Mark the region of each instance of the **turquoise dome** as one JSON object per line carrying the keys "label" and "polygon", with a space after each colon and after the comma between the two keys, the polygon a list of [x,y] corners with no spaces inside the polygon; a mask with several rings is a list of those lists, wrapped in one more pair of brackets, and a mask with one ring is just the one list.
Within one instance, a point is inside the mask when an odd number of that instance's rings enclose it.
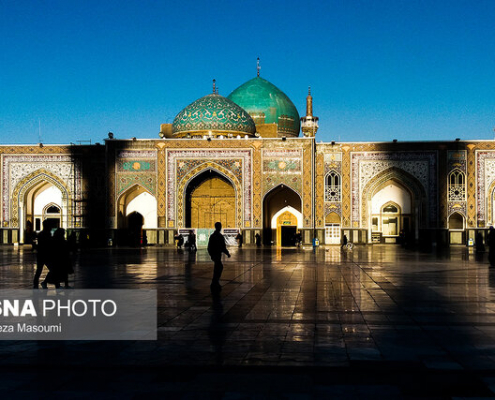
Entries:
{"label": "turquoise dome", "polygon": [[229,133],[246,135],[244,134],[255,135],[256,128],[253,120],[246,111],[229,99],[217,94],[210,94],[195,101],[182,110],[175,118],[172,125],[172,133],[177,136],[182,136],[188,134],[195,134],[205,133],[205,131],[219,132],[222,134]]}
{"label": "turquoise dome", "polygon": [[266,124],[277,123],[277,133],[298,136],[300,128],[300,118],[297,109],[287,95],[270,82],[258,76],[245,83],[233,91],[227,98],[231,100],[248,112],[254,120],[256,124]]}

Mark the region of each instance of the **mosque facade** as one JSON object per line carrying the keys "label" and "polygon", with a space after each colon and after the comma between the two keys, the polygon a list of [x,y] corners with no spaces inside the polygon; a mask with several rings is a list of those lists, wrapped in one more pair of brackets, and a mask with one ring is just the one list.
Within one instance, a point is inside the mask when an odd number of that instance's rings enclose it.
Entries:
{"label": "mosque facade", "polygon": [[306,101],[306,115],[301,118],[293,103],[281,90],[258,75],[224,97],[218,94],[214,85],[211,93],[193,102],[178,113],[172,124],[161,124],[159,138],[145,140],[108,138],[103,145],[0,145],[2,190],[1,244],[30,244],[45,220],[51,227],[62,227],[77,241],[94,245],[139,244],[159,245],[174,244],[174,236],[195,231],[200,245],[204,245],[216,221],[221,221],[227,239],[232,240],[240,231],[248,245],[259,233],[265,245],[292,246],[297,232],[301,234],[303,243],[310,244],[315,237],[323,245],[339,245],[344,234],[355,244],[417,244],[442,246],[467,244],[486,234],[494,219],[495,189],[495,143],[491,141],[393,142],[337,142],[317,143],[318,118],[313,116],[312,97],[309,92]]}

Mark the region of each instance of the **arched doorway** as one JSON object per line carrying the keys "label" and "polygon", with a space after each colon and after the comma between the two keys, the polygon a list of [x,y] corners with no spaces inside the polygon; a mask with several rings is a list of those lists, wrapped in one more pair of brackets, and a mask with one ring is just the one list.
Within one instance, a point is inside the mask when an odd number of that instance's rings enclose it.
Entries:
{"label": "arched doorway", "polygon": [[25,192],[20,205],[21,216],[20,225],[24,229],[20,239],[20,243],[31,243],[36,232],[42,231],[43,226],[43,221],[48,220],[48,229],[55,229],[61,227],[67,228],[67,216],[63,211],[63,195],[59,188],[46,181],[40,181]]}
{"label": "arched doorway", "polygon": [[399,182],[395,180],[389,180],[379,187],[372,197],[371,202],[371,237],[374,242],[391,243],[400,243],[414,236],[412,224],[413,219],[412,204],[413,202],[411,192]]}
{"label": "arched doorway", "polygon": [[[301,199],[295,191],[284,185],[279,185],[266,194],[263,203],[263,240],[264,244],[269,245],[271,244],[282,245],[282,233],[289,230],[277,230],[277,224],[274,228],[272,221],[277,212],[279,217],[281,210],[285,209],[294,215],[301,214],[302,208]],[[301,221],[298,225],[299,230],[302,228],[302,216]],[[295,221],[291,218],[287,223],[291,221]],[[289,227],[294,225],[285,225]]]}
{"label": "arched doorway", "polygon": [[143,229],[157,229],[157,202],[155,197],[139,185],[135,185],[123,193],[118,200],[117,228],[119,233],[117,239],[119,244],[127,244],[135,246],[140,245],[143,241]]}
{"label": "arched doorway", "polygon": [[276,240],[275,244],[278,246],[292,246],[296,245],[296,235],[302,227],[302,214],[291,206],[286,206],[275,214],[272,218],[271,226],[272,230],[276,232]]}
{"label": "arched doorway", "polygon": [[185,192],[185,227],[190,228],[214,228],[215,222],[221,222],[224,228],[236,228],[236,195],[234,187],[228,178],[213,170],[210,169],[203,172],[191,180],[188,185]]}
{"label": "arched doorway", "polygon": [[465,244],[464,234],[465,224],[465,219],[461,214],[456,212],[452,214],[449,218],[448,223],[449,230],[450,244]]}
{"label": "arched doorway", "polygon": [[[365,186],[362,191],[360,207],[362,224],[368,228],[368,237],[371,243],[396,243],[413,244],[421,240],[431,242],[432,238],[428,234],[420,236],[420,230],[429,227],[429,213],[428,199],[425,188],[417,178],[406,171],[396,167],[392,167],[373,177]],[[396,204],[398,212],[397,227],[398,234],[390,234],[390,228],[387,235],[383,235],[383,218],[387,217],[389,209],[384,209],[387,204]],[[393,225],[393,216],[391,216]]]}

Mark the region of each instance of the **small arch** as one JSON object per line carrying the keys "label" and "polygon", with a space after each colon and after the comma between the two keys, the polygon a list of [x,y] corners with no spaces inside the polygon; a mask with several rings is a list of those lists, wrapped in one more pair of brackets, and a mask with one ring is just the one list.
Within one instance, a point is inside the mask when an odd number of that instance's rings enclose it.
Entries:
{"label": "small arch", "polygon": [[456,212],[452,214],[451,214],[448,222],[449,230],[464,230],[465,224],[465,220],[464,216],[457,212]]}
{"label": "small arch", "polygon": [[342,180],[340,175],[335,170],[331,170],[325,177],[325,201],[337,202],[341,201],[341,188]]}
{"label": "small arch", "polygon": [[325,218],[325,224],[340,224],[341,222],[341,216],[335,212],[330,212]]}
{"label": "small arch", "polygon": [[466,180],[464,172],[458,169],[455,169],[449,174],[448,179],[448,201],[466,201]]}

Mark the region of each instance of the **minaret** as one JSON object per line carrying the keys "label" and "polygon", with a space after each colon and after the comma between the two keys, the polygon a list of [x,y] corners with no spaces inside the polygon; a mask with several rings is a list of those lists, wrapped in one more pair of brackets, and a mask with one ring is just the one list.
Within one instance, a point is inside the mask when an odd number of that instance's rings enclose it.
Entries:
{"label": "minaret", "polygon": [[301,118],[301,129],[305,137],[314,137],[318,129],[318,122],[319,118],[313,116],[313,108],[312,106],[313,102],[311,94],[311,88],[309,87],[308,91],[308,95],[306,99],[306,116]]}

